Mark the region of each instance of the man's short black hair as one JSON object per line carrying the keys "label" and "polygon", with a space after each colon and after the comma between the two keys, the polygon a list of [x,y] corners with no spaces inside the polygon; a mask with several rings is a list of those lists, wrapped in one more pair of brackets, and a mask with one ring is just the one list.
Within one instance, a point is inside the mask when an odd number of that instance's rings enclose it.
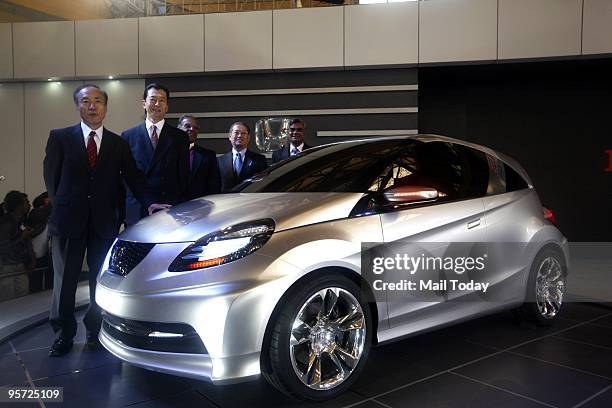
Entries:
{"label": "man's short black hair", "polygon": [[246,127],[248,133],[250,134],[250,129],[249,125],[244,122],[235,122],[231,125],[230,129],[230,133],[234,126],[238,125],[242,125],[242,126]]}
{"label": "man's short black hair", "polygon": [[74,102],[77,107],[79,103],[78,100],[78,95],[82,90],[90,87],[94,88],[98,90],[102,93],[104,97],[105,105],[109,104],[108,103],[108,94],[97,85],[95,84],[87,83],[89,84],[84,84],[77,87],[73,93],[73,98]]}
{"label": "man's short black hair", "polygon": [[179,126],[183,120],[187,118],[193,119],[197,121],[197,118],[194,116],[190,114],[185,114],[181,115],[178,121]]}
{"label": "man's short black hair", "polygon": [[27,199],[27,194],[20,192],[21,191],[12,190],[7,193],[4,199],[4,206],[7,213],[11,213],[15,211],[19,207],[25,203]]}
{"label": "man's short black hair", "polygon": [[290,126],[296,123],[301,123],[305,129],[306,126],[305,123],[302,119],[298,118],[294,118],[290,120],[289,125]]}
{"label": "man's short black hair", "polygon": [[171,99],[170,98],[170,92],[167,87],[164,86],[160,84],[154,83],[150,83],[145,87],[143,95],[143,100],[146,100],[148,93],[150,89],[161,90],[165,92],[167,100]]}

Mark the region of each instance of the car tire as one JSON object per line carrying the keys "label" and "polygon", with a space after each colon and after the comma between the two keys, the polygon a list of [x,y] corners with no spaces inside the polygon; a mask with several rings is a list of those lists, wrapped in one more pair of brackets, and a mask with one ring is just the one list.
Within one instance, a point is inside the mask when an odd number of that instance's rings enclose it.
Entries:
{"label": "car tire", "polygon": [[346,391],[357,378],[367,359],[371,343],[373,327],[370,308],[357,284],[342,275],[320,275],[310,280],[302,281],[291,290],[281,303],[270,333],[267,352],[267,361],[263,365],[264,377],[276,388],[291,397],[316,401],[331,399]]}
{"label": "car tire", "polygon": [[521,317],[526,320],[534,323],[539,326],[550,326],[558,316],[561,311],[565,293],[567,270],[564,256],[557,250],[550,248],[544,248],[535,258],[530,269],[525,302],[518,310]]}

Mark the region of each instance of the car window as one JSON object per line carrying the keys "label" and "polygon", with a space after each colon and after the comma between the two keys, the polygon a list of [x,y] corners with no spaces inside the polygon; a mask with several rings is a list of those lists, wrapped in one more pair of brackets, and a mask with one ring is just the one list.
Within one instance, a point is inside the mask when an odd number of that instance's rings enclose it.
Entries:
{"label": "car window", "polygon": [[528,185],[521,175],[519,175],[516,171],[506,164],[504,164],[505,174],[506,187],[506,191],[509,192],[516,191],[528,188]]}
{"label": "car window", "polygon": [[234,190],[247,193],[256,192],[359,192],[364,193],[369,190],[374,180],[392,157],[396,155],[405,144],[415,144],[413,140],[397,139],[360,143],[350,143],[326,146],[302,156],[297,156],[292,160],[288,160],[270,168],[262,174],[240,185]]}
{"label": "car window", "polygon": [[499,159],[488,154],[486,156],[489,168],[490,174],[490,178],[489,185],[487,189],[487,195],[492,195],[505,193],[506,191],[505,164]]}
{"label": "car window", "polygon": [[379,177],[375,179],[369,191],[383,191],[393,187],[408,186],[415,186],[435,188],[441,193],[440,201],[445,201],[480,197],[486,194],[489,181],[489,169],[485,154],[476,150],[460,145],[443,142],[430,142],[405,147],[401,153],[386,167]]}

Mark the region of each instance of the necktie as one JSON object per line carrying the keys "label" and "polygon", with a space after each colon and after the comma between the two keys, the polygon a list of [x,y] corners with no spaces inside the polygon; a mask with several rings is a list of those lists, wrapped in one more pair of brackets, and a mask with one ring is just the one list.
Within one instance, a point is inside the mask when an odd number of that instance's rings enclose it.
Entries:
{"label": "necktie", "polygon": [[97,134],[93,131],[91,131],[88,138],[87,143],[88,166],[90,170],[94,168],[96,164],[97,156],[97,145],[95,139],[95,135]]}
{"label": "necktie", "polygon": [[189,165],[191,170],[193,169],[193,165],[194,149],[192,148],[190,148],[189,153]]}
{"label": "necktie", "polygon": [[293,147],[291,151],[291,155],[293,156],[298,154],[301,152],[295,147]]}
{"label": "necktie", "polygon": [[150,137],[151,143],[154,149],[155,149],[158,143],[158,139],[157,130],[155,125],[152,125],[150,129]]}
{"label": "necktie", "polygon": [[240,173],[242,165],[242,157],[240,153],[238,153],[235,155],[234,162],[234,166],[235,176],[238,177]]}

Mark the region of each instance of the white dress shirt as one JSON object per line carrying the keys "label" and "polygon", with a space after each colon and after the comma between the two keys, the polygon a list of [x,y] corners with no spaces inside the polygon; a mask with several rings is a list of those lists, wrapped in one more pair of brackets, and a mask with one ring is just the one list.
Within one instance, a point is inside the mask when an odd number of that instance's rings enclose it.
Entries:
{"label": "white dress shirt", "polygon": [[232,163],[233,163],[235,159],[237,154],[240,154],[242,159],[241,161],[244,165],[245,155],[247,148],[245,148],[239,151],[236,151],[233,147],[232,149],[233,155],[232,159]]}
{"label": "white dress shirt", "polygon": [[297,149],[298,151],[299,152],[295,154],[298,154],[302,152],[304,148],[304,143],[303,143],[296,147],[291,144],[290,143],[290,147],[289,152],[291,157],[293,155],[292,153],[294,149]]}
{"label": "white dress shirt", "polygon": [[95,139],[97,150],[98,155],[99,153],[103,134],[103,126],[101,126],[97,129],[92,129],[85,124],[86,123],[81,122],[81,127],[83,134],[85,146],[87,149],[87,144],[90,133],[93,131],[95,132],[94,141]]}
{"label": "white dress shirt", "polygon": [[154,123],[146,119],[145,121],[145,125],[150,139],[151,135],[151,126],[155,126],[156,127],[158,139],[159,139],[161,132],[165,122],[165,118],[160,121],[156,123]]}

